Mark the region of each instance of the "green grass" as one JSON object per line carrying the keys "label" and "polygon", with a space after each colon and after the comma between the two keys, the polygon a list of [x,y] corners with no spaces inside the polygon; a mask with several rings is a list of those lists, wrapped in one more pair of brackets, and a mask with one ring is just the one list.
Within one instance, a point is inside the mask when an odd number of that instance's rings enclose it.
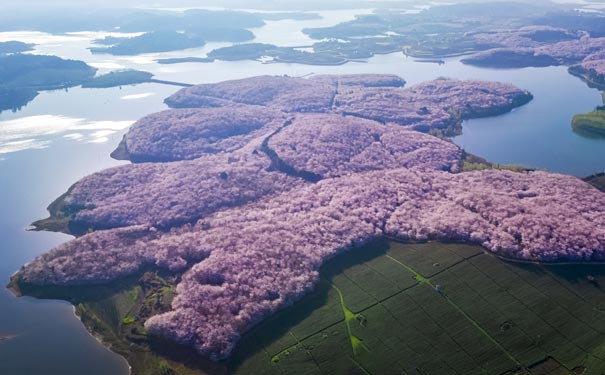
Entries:
{"label": "green grass", "polygon": [[462,170],[465,172],[483,170],[491,169],[502,170],[507,170],[515,172],[519,172],[528,171],[532,169],[526,167],[515,165],[511,165],[492,163],[482,158],[476,156],[469,153],[465,152],[464,157],[462,161]]}
{"label": "green grass", "polygon": [[572,120],[572,126],[575,131],[591,135],[600,136],[605,136],[605,110],[596,110],[591,112],[584,114],[575,115]]}
{"label": "green grass", "polygon": [[501,164],[492,164],[476,163],[464,161],[463,164],[463,172],[482,170],[490,169],[505,170],[509,170],[515,172],[520,172],[528,169],[520,166]]}
{"label": "green grass", "polygon": [[362,350],[369,352],[368,348],[364,345],[362,341],[352,333],[351,325],[358,321],[362,314],[355,314],[346,306],[342,292],[335,285],[331,286],[335,289],[338,294],[341,307],[344,316],[344,320],[348,336],[351,343],[351,349],[354,355],[355,356],[359,355]]}

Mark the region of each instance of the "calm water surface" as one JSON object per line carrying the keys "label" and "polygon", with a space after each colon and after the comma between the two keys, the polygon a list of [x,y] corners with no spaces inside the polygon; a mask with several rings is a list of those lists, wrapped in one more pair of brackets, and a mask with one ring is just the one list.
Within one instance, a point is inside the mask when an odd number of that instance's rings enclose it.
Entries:
{"label": "calm water surface", "polygon": [[[33,220],[47,216],[45,207],[77,180],[98,170],[125,163],[112,160],[108,156],[126,130],[123,126],[150,112],[163,109],[162,98],[175,90],[171,87],[158,85],[142,85],[121,89],[90,90],[76,89],[42,94],[21,112],[0,114],[0,152],[2,148],[2,135],[36,140],[42,143],[42,149],[29,149],[0,155],[0,204],[4,214],[0,216],[0,279],[2,284],[6,284],[11,275],[23,265],[50,248],[70,239],[67,235],[45,232],[26,232],[25,230]],[[105,348],[89,334],[75,317],[70,303],[56,301],[41,301],[30,298],[16,298],[7,290],[0,288],[0,336],[15,336],[11,340],[0,342],[0,375],[77,375],[86,374],[113,375],[128,374],[129,368],[125,360]],[[21,133],[6,131],[16,120],[22,129]],[[65,135],[81,134],[81,138],[65,137]],[[122,99],[134,96],[142,99]]]}
{"label": "calm water surface", "polygon": [[[161,79],[194,83],[214,82],[263,74],[301,76],[309,74],[388,73],[404,76],[409,85],[443,76],[455,78],[474,78],[512,83],[533,93],[536,97],[530,104],[500,117],[466,121],[463,134],[453,140],[466,150],[495,162],[519,164],[582,176],[605,170],[605,140],[585,138],[572,132],[570,122],[573,115],[591,110],[601,102],[601,94],[567,73],[564,67],[493,70],[468,67],[453,59],[442,65],[415,62],[399,53],[374,57],[366,63],[355,63],[334,67],[323,67],[294,64],[262,64],[254,61],[199,64],[160,65],[154,59],[161,57],[204,56],[209,50],[225,44],[211,44],[202,48],[159,55],[120,57],[90,54],[86,49],[100,33],[83,33],[60,37],[37,33],[0,34],[0,38],[41,42],[35,53],[46,53],[85,60],[105,71],[122,68],[149,70]],[[175,91],[175,87],[153,84],[111,89],[76,89],[43,93],[20,112],[0,113],[0,206],[4,213],[0,218],[0,281],[4,284],[19,267],[45,251],[69,239],[63,234],[26,232],[25,228],[33,221],[46,216],[45,207],[81,177],[107,167],[123,164],[108,158],[129,125],[142,116],[165,108],[161,100]],[[0,375],[128,374],[128,367],[123,359],[107,350],[88,334],[73,314],[73,307],[63,302],[16,298],[0,287],[0,335],[15,336],[12,340],[0,342]],[[269,22],[265,28],[256,30],[258,41],[277,44],[295,45],[308,42],[299,30],[310,25],[329,25],[352,17],[357,10],[346,14],[324,13],[325,20]]]}

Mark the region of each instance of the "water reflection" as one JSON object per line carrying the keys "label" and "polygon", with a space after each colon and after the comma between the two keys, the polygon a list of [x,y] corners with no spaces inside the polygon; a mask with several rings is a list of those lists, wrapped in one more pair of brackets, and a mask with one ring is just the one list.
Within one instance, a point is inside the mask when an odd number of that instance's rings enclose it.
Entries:
{"label": "water reflection", "polygon": [[39,115],[0,122],[0,154],[3,154],[31,149],[39,149],[47,147],[59,136],[76,141],[86,142],[101,143],[109,141],[109,136],[130,126],[133,121],[91,121],[80,118],[73,118],[65,116],[47,115]]}
{"label": "water reflection", "polygon": [[155,93],[151,92],[147,92],[145,93],[129,95],[126,95],[121,97],[122,100],[134,100],[143,99],[155,95]]}

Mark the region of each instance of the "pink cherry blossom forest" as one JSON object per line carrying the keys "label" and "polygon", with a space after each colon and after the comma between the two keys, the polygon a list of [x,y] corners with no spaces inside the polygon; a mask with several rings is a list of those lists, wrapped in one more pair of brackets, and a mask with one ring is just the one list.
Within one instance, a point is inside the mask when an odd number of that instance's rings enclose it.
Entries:
{"label": "pink cherry blossom forest", "polygon": [[105,283],[133,274],[148,266],[183,274],[170,312],[152,317],[144,324],[149,333],[197,348],[198,352],[215,360],[228,357],[241,335],[268,315],[302,298],[318,281],[320,266],[329,258],[381,236],[414,241],[441,240],[474,243],[504,257],[544,262],[605,260],[605,195],[586,183],[574,177],[544,172],[515,172],[500,170],[462,172],[463,151],[454,144],[429,134],[458,125],[464,119],[503,113],[531,101],[531,94],[508,84],[440,79],[404,89],[405,81],[395,76],[365,75],[361,76],[317,76],[312,78],[260,77],[196,86],[182,90],[165,100],[173,109],[142,118],[130,130],[115,154],[134,163],[90,175],[74,185],[62,200],[73,213],[70,225],[82,235],[42,255],[19,271],[19,282],[37,285],[69,285]]}
{"label": "pink cherry blossom forest", "polygon": [[[516,30],[504,30],[492,33],[479,33],[474,37],[477,42],[488,45],[495,45],[500,47],[478,52],[462,60],[465,63],[473,65],[506,68],[532,66],[568,65],[572,74],[584,76],[591,82],[602,86],[605,81],[605,37],[591,37],[589,33],[545,26],[527,26]],[[540,41],[540,34],[545,35],[549,33],[556,34],[563,39],[570,39],[553,43]]]}

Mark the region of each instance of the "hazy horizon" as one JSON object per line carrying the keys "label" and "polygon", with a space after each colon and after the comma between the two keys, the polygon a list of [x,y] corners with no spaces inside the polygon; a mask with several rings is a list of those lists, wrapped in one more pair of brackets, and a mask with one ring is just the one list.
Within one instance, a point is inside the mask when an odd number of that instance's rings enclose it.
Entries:
{"label": "hazy horizon", "polygon": [[[372,7],[427,6],[441,3],[450,5],[451,1],[401,0],[331,0],[327,1],[315,0],[302,1],[298,0],[291,1],[283,0],[227,0],[223,1],[217,0],[210,0],[192,1],[188,0],[166,1],[159,1],[139,0],[131,1],[126,4],[122,1],[112,0],[107,1],[99,0],[89,0],[85,2],[74,0],[61,0],[50,2],[42,0],[29,0],[17,3],[4,1],[0,2],[0,10],[11,10],[22,9],[31,12],[36,12],[69,8],[82,10],[144,8],[161,8],[216,7],[238,9],[248,9],[290,11],[297,11],[362,8]],[[584,3],[605,4],[605,0],[586,1],[582,0],[515,0],[514,2],[535,4],[536,3],[563,3],[580,4]],[[500,0],[464,0],[459,2],[477,3],[496,2],[504,2]]]}

